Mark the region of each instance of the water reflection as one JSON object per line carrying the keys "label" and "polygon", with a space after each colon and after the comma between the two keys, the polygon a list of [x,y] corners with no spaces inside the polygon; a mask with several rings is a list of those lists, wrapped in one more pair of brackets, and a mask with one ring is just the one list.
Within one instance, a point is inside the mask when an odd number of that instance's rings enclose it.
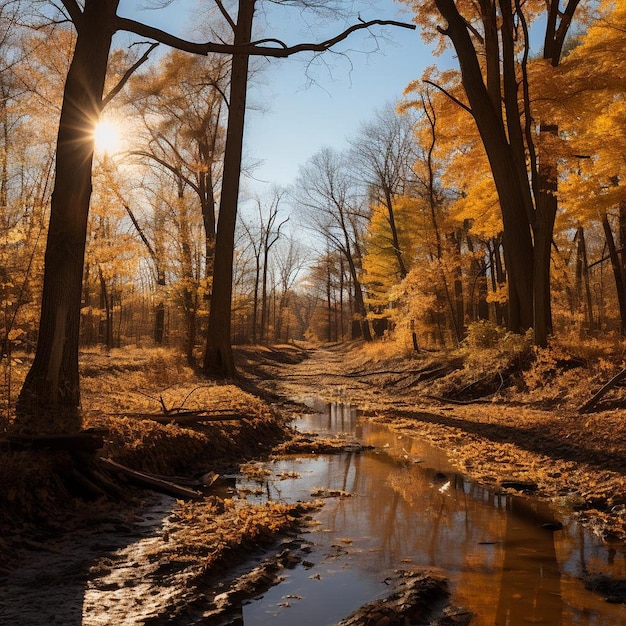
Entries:
{"label": "water reflection", "polygon": [[[444,453],[421,441],[391,433],[387,428],[358,419],[355,409],[338,403],[325,406],[323,414],[304,416],[297,427],[332,434],[350,432],[376,449],[360,454],[285,458],[271,466],[277,476],[285,472],[299,474],[299,479],[269,482],[266,496],[279,500],[307,499],[315,489],[340,490],[351,493],[353,497],[329,499],[317,518],[320,526],[309,536],[313,544],[309,567],[288,572],[284,583],[271,590],[259,601],[244,607],[244,624],[334,624],[358,606],[385,591],[384,579],[390,570],[413,565],[442,571],[453,582],[454,602],[474,611],[473,626],[513,626],[537,622],[553,626],[592,625],[615,626],[626,624],[626,608],[607,604],[586,590],[577,578],[583,564],[624,577],[624,559],[611,557],[607,548],[567,520],[565,529],[557,531],[544,527],[554,521],[554,513],[544,502],[495,493],[454,473]],[[298,600],[283,601],[288,595]]]}
{"label": "water reflection", "polygon": [[[553,531],[550,527],[552,522],[550,512],[545,504],[517,498],[510,498],[507,504],[506,528],[504,539],[504,559],[502,567],[502,580],[497,609],[496,624],[512,626],[521,626],[529,623],[540,623],[558,626],[562,624],[563,605],[560,582],[561,576],[556,554]],[[524,520],[528,524],[521,524],[519,520]]]}

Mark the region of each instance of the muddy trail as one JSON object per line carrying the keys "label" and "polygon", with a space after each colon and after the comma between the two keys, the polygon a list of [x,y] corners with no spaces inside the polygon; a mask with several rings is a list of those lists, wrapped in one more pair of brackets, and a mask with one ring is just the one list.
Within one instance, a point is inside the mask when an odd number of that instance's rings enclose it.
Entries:
{"label": "muddy trail", "polygon": [[[524,485],[541,496],[575,510],[580,520],[606,539],[626,540],[626,424],[623,419],[624,398],[594,413],[580,415],[577,408],[592,394],[592,382],[586,382],[586,372],[578,370],[567,372],[561,383],[551,380],[554,371],[534,373],[544,394],[534,396],[526,390],[518,392],[513,388],[465,402],[456,399],[448,401],[437,395],[443,389],[470,389],[486,375],[455,359],[426,356],[419,360],[397,359],[375,362],[364,358],[361,351],[338,348],[314,351],[311,358],[290,369],[267,367],[265,379],[260,384],[283,397],[298,398],[313,394],[330,402],[341,402],[355,407],[363,418],[389,426],[396,432],[417,436],[442,449],[458,471],[481,484],[496,487],[506,484]],[[502,379],[502,372],[496,370],[487,374],[491,379]]]}
{"label": "muddy trail", "polygon": [[621,532],[620,502],[608,501],[609,494],[624,493],[618,457],[606,446],[603,458],[595,447],[572,440],[560,448],[553,439],[563,415],[537,408],[525,409],[517,427],[518,406],[449,407],[428,398],[416,363],[368,364],[343,349],[319,349],[294,359],[292,352],[275,351],[259,362],[257,354],[240,355],[245,376],[284,414],[294,417],[297,431],[266,460],[252,461],[214,483],[202,502],[183,502],[164,495],[146,495],[133,507],[92,504],[85,515],[68,515],[65,531],[38,532],[25,528],[0,571],[0,625],[188,624],[359,625],[391,624],[476,625],[542,623],[560,626],[578,624],[615,626],[626,623],[626,555],[622,540],[610,540]]}

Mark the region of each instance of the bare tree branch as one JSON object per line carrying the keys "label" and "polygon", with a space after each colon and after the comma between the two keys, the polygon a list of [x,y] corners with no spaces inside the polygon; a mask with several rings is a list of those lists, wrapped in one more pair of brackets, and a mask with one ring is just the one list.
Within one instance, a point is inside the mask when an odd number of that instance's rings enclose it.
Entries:
{"label": "bare tree branch", "polygon": [[323,52],[344,40],[357,31],[368,29],[374,26],[391,26],[415,30],[416,25],[392,20],[376,20],[355,24],[351,26],[336,36],[319,43],[303,43],[288,47],[284,42],[273,40],[276,44],[282,46],[274,48],[253,43],[238,45],[211,42],[195,43],[182,39],[158,29],[127,18],[117,17],[115,23],[116,30],[124,30],[153,39],[171,47],[192,53],[204,55],[211,53],[244,54],[252,56],[261,56],[277,58],[285,58],[301,52]]}
{"label": "bare tree branch", "polygon": [[466,111],[467,111],[471,116],[472,112],[471,108],[454,96],[449,92],[438,84],[426,79],[423,82],[430,85],[439,90],[443,93],[455,103]]}
{"label": "bare tree branch", "polygon": [[188,177],[183,174],[181,170],[167,162],[166,160],[161,158],[154,154],[147,151],[132,151],[127,154],[134,156],[144,157],[154,161],[169,171],[175,176],[187,184],[197,193],[199,192],[198,186]]}
{"label": "bare tree branch", "polygon": [[131,66],[124,74],[116,85],[102,100],[102,109],[104,109],[108,104],[123,88],[135,71],[148,60],[149,56],[154,49],[160,45],[158,42],[153,42],[138,61]]}
{"label": "bare tree branch", "polygon": [[225,8],[221,0],[214,0],[214,1],[221,13],[228,23],[233,31],[234,32],[236,28],[236,25],[234,21],[231,16]]}
{"label": "bare tree branch", "polygon": [[76,0],[61,0],[62,3],[69,15],[77,30],[79,30],[81,26],[83,15],[81,10]]}

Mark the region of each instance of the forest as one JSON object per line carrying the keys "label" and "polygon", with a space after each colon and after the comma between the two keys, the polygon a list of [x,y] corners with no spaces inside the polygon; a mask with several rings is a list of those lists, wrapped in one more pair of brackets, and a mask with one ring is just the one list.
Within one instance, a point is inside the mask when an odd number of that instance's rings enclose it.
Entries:
{"label": "forest", "polygon": [[[313,43],[287,43],[264,31],[259,0],[210,1],[188,39],[125,16],[121,0],[1,0],[0,7],[0,467],[1,528],[61,526],[59,512],[72,499],[127,499],[126,482],[178,497],[172,554],[154,556],[159,563],[184,553],[185,576],[202,560],[211,572],[243,562],[248,545],[268,545],[284,532],[292,532],[321,505],[277,502],[241,507],[234,497],[203,496],[193,472],[212,470],[210,483],[257,454],[361,454],[369,443],[298,440],[285,421],[301,414],[289,403],[315,391],[338,413],[353,405],[402,437],[418,435],[452,454],[456,470],[482,484],[557,500],[606,540],[626,537],[621,381],[626,377],[626,145],[624,83],[626,72],[626,1],[402,0],[403,19],[365,19],[341,2],[300,0],[284,3],[312,21],[339,17],[336,32]],[[361,32],[392,40],[398,29],[412,30],[434,51],[430,66],[347,137],[346,148],[323,147],[304,162],[290,185],[253,190],[254,169],[244,145],[250,86],[264,78],[259,59],[321,58]],[[619,568],[593,575],[584,563],[584,588],[605,594],[619,609],[597,609],[604,625],[625,623],[626,575]],[[459,591],[453,601],[473,606],[471,613],[451,605],[435,624],[512,624],[516,592],[502,582],[496,617],[471,622],[477,608]],[[413,572],[394,579],[398,606],[421,604],[408,593],[449,595],[446,581]],[[513,497],[504,507],[554,531],[570,526]],[[575,599],[556,607],[535,603],[553,625],[581,623]],[[127,623],[180,623],[190,599],[171,595],[171,622],[138,619]],[[428,478],[440,491],[468,488],[445,469]],[[420,464],[425,453],[402,448],[393,463]],[[211,535],[220,548],[191,548],[198,528]],[[368,624],[380,607],[369,606],[341,624]],[[567,538],[548,547],[550,567],[571,547]],[[237,471],[253,482],[270,470],[247,466]],[[406,483],[392,484],[405,504],[416,497]],[[314,493],[348,498],[346,489],[328,486]],[[263,586],[239,581],[250,599]],[[488,522],[509,537],[511,521]],[[156,13],[171,2],[147,2]],[[610,393],[618,395],[587,418]],[[0,548],[18,554],[0,538]]]}
{"label": "forest", "polygon": [[[218,235],[222,203],[238,204],[223,193],[240,177],[241,153],[230,175],[226,156],[233,109],[226,94],[234,88],[230,56],[221,52],[190,54],[184,45],[155,54],[145,42],[106,51],[102,103],[90,103],[87,160],[92,189],[84,235],[85,257],[72,289],[72,325],[80,324],[80,346],[168,345],[183,351],[188,360],[230,376],[235,369],[228,357],[211,360],[211,308],[225,296],[228,323],[220,312],[219,336],[229,335],[234,343],[397,339],[408,347],[438,349],[459,346],[475,324],[488,333],[532,331],[536,345],[546,347],[549,337],[575,343],[581,338],[619,343],[626,328],[625,200],[623,191],[622,58],[621,3],[577,10],[569,2],[566,13],[509,6],[507,23],[474,8],[466,28],[452,29],[461,8],[444,2],[413,8],[423,37],[435,40],[438,47],[454,46],[461,69],[438,70],[435,64],[406,88],[403,100],[378,110],[351,138],[348,150],[324,148],[309,159],[292,185],[252,199],[224,244]],[[76,171],[61,173],[56,141],[60,111],[69,110],[68,73],[79,53],[74,2],[68,2],[63,19],[46,19],[45,3],[4,2],[2,10],[2,85],[1,242],[3,355],[36,350],[38,336],[51,343],[55,301],[64,299],[59,285],[41,307],[45,265],[53,282],[70,269],[54,264],[49,227],[57,213],[50,205]],[[58,396],[32,382],[34,392],[75,406],[76,398]],[[534,53],[531,43],[543,35],[543,54]],[[232,255],[232,273],[215,265]],[[83,234],[68,231],[60,237],[83,239]],[[77,213],[65,207],[58,216]]]}

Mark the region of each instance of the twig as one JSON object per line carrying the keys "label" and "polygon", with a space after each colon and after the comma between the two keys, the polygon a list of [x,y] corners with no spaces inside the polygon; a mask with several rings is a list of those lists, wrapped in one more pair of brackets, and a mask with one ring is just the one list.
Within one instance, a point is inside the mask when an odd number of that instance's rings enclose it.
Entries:
{"label": "twig", "polygon": [[99,461],[105,468],[117,472],[138,485],[180,498],[193,499],[200,499],[204,496],[201,492],[178,485],[170,481],[158,478],[154,475],[144,472],[133,470],[110,459],[100,457]]}
{"label": "twig", "polygon": [[618,384],[624,379],[626,378],[626,367],[616,375],[608,382],[588,401],[579,408],[578,411],[581,415],[590,411],[607,392]]}

